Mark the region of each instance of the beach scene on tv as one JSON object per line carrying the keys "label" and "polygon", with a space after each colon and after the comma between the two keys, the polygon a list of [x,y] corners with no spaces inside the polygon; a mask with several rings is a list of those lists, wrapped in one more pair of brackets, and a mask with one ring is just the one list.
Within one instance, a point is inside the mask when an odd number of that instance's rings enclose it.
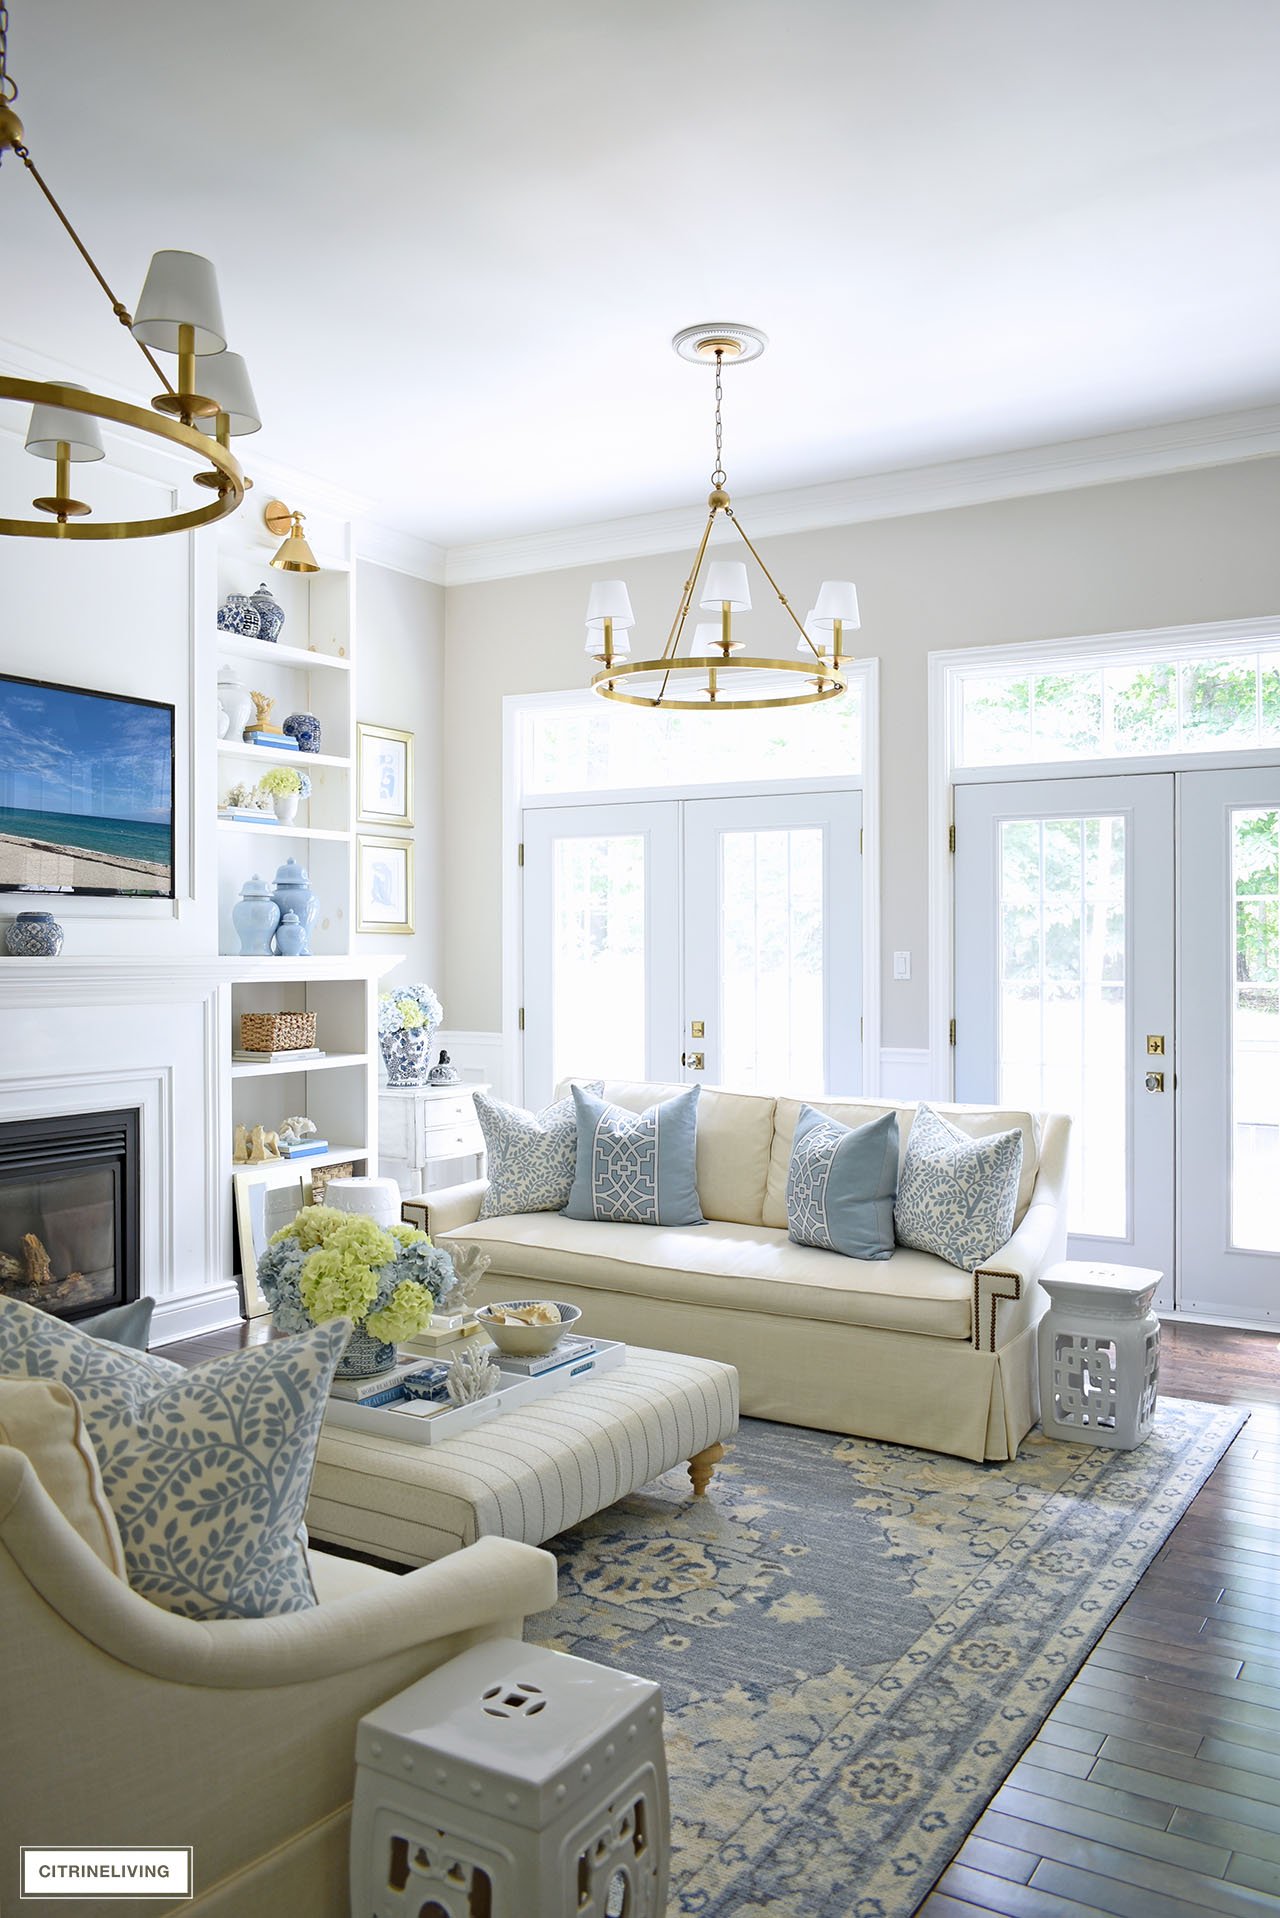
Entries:
{"label": "beach scene on tv", "polygon": [[172,707],[0,676],[0,889],[173,897],[173,711]]}

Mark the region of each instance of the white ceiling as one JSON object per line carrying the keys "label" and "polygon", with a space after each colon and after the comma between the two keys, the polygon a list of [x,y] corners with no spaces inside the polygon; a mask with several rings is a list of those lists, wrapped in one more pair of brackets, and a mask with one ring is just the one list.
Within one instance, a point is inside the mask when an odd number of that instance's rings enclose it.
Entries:
{"label": "white ceiling", "polygon": [[[374,0],[342,9],[331,0],[10,0],[10,63],[32,153],[128,305],[135,301],[153,247],[189,247],[217,261],[232,344],[248,358],[268,428],[242,446],[378,500],[392,524],[449,545],[696,501],[710,467],[710,375],[676,360],[667,343],[677,327],[706,318],[747,320],[772,336],[762,362],[726,375],[729,485],[746,494],[1076,437],[1280,400],[1280,9],[1275,0],[675,0]],[[0,334],[120,386],[150,376],[13,159],[0,168]]]}

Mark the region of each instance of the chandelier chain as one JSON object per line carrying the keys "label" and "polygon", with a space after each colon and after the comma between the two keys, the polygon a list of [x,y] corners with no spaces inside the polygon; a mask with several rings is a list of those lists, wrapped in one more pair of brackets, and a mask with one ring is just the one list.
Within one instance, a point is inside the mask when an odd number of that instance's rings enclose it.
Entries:
{"label": "chandelier chain", "polygon": [[723,390],[722,382],[723,352],[718,347],[715,353],[715,467],[711,476],[712,487],[721,488],[725,485],[727,477],[723,467],[723,433],[722,412]]}
{"label": "chandelier chain", "polygon": [[7,70],[7,51],[8,9],[3,0],[0,0],[0,104],[10,104],[17,98],[18,90],[16,83],[10,77]]}

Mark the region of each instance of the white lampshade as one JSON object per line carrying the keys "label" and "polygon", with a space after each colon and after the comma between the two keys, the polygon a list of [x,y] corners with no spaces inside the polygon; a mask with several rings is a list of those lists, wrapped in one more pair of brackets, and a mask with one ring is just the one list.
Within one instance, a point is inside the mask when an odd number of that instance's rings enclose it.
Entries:
{"label": "white lampshade", "polygon": [[708,569],[700,605],[704,610],[720,610],[726,601],[732,611],[746,611],[751,609],[751,600],[745,564],[741,562],[721,562],[713,562]]}
{"label": "white lampshade", "polygon": [[693,655],[705,655],[720,646],[723,635],[721,621],[699,622],[694,629],[690,649]]}
{"label": "white lampshade", "polygon": [[185,251],[161,250],[153,255],[130,330],[143,345],[172,353],[179,352],[179,325],[194,327],[194,350],[197,355],[221,354],[227,343],[215,271],[209,259]]}
{"label": "white lampshade", "polygon": [[804,621],[804,632],[807,637],[797,640],[796,651],[812,659],[814,648],[819,654],[830,650],[830,633],[822,630],[817,624],[815,618],[815,609],[811,609]]}
{"label": "white lampshade", "polygon": [[[586,623],[586,640],[584,649],[587,654],[598,659],[604,659],[604,641],[603,618]],[[615,624],[612,637],[613,656],[619,659],[630,655],[630,643],[627,629]]]}
{"label": "white lampshade", "polygon": [[[71,461],[93,461],[103,458],[105,454],[97,419],[90,415],[51,405],[37,404],[33,408],[25,444],[26,450],[39,457],[55,461],[59,442],[67,444]],[[80,390],[86,390],[77,382],[60,382]]]}
{"label": "white lampshade", "polygon": [[845,627],[857,629],[860,625],[857,592],[854,583],[847,581],[825,581],[821,584],[817,601],[810,617],[821,630],[828,633],[832,631],[835,619],[839,619]]}
{"label": "white lampshade", "polygon": [[[234,436],[253,433],[260,430],[262,423],[243,357],[233,352],[225,351],[207,356],[199,370],[199,388],[202,395],[217,402],[220,410],[228,415],[230,435]],[[215,417],[199,419],[196,424],[211,435],[215,431],[217,422]]]}
{"label": "white lampshade", "polygon": [[613,620],[616,647],[616,635],[620,629],[630,629],[635,622],[628,591],[623,580],[601,580],[591,584],[587,613],[587,622],[602,631],[604,618]]}

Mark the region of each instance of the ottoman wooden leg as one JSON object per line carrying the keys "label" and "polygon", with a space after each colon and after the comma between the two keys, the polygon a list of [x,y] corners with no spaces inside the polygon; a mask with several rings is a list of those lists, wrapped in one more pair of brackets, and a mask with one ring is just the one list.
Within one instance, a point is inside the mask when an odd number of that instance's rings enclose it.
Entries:
{"label": "ottoman wooden leg", "polygon": [[704,1496],[714,1471],[715,1466],[725,1455],[726,1446],[717,1442],[694,1455],[688,1462],[688,1470],[695,1496]]}

